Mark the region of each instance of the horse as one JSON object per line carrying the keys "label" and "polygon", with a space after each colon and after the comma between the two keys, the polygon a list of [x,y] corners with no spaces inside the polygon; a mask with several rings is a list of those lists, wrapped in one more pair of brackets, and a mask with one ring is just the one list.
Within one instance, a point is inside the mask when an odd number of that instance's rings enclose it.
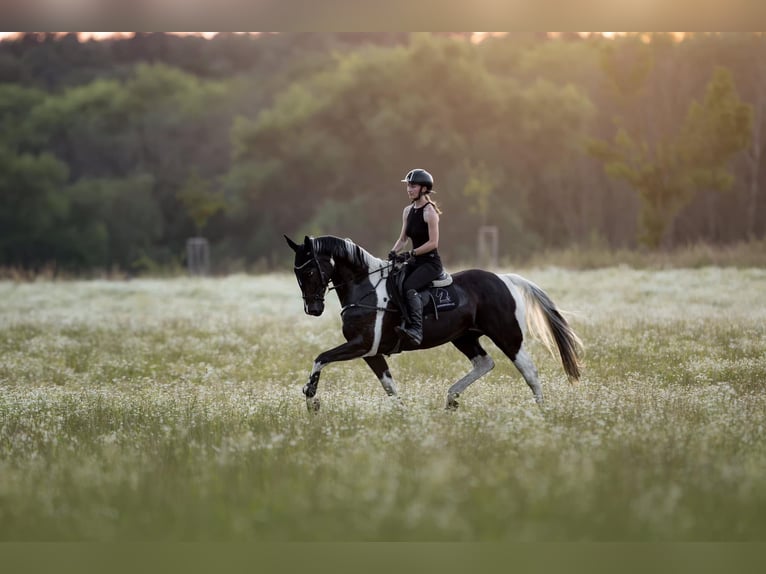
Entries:
{"label": "horse", "polygon": [[302,294],[305,314],[319,317],[324,311],[324,297],[328,290],[335,290],[341,304],[342,332],[347,342],[317,355],[303,392],[309,412],[317,412],[320,406],[317,390],[321,370],[331,363],[362,358],[375,374],[388,396],[397,396],[397,388],[384,355],[430,348],[451,343],[470,360],[473,369],[450,387],[447,393],[446,410],[458,409],[458,399],[467,387],[494,368],[494,361],[480,344],[479,338],[486,335],[514,364],[530,388],[537,403],[542,406],[543,395],[537,369],[524,345],[527,329],[552,352],[555,343],[565,372],[573,385],[580,379],[582,343],[549,296],[534,283],[516,274],[498,274],[478,269],[463,270],[452,275],[457,302],[456,309],[435,316],[424,313],[422,342],[418,347],[399,337],[393,328],[401,323],[401,310],[394,304],[387,288],[387,280],[392,272],[393,264],[375,257],[351,240],[331,236],[305,237],[302,245],[285,236],[287,243],[294,252],[294,272]]}

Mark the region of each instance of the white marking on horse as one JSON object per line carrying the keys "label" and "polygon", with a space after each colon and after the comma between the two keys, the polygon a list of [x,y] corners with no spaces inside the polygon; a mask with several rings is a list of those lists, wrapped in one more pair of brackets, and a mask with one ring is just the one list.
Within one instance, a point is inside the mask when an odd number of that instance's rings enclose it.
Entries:
{"label": "white marking on horse", "polygon": [[[371,348],[364,356],[373,356],[377,355],[382,335],[383,322],[385,311],[381,310],[377,310],[374,325],[373,342]],[[378,309],[384,309],[386,305],[385,300],[387,298],[386,281],[382,279],[379,280],[375,289],[376,299],[376,305]]]}
{"label": "white marking on horse", "polygon": [[530,355],[522,345],[513,361],[514,364],[520,372],[532,391],[536,402],[541,404],[543,400],[542,390],[538,377],[538,372]]}
{"label": "white marking on horse", "polygon": [[312,370],[310,374],[311,375],[321,371],[327,363],[315,362],[314,362]]}
{"label": "white marking on horse", "polygon": [[396,396],[397,392],[396,386],[394,380],[390,374],[391,373],[387,371],[381,375],[379,379],[384,389],[389,396]]}
{"label": "white marking on horse", "polygon": [[[522,332],[522,344],[515,357],[512,361],[523,377],[532,391],[535,399],[538,404],[543,402],[543,397],[537,369],[533,362],[531,357],[525,348],[523,340],[526,336],[527,328],[527,311],[525,301],[525,295],[520,291],[520,287],[513,281],[515,279],[522,285],[529,282],[521,277],[513,274],[503,275],[497,275],[504,281],[516,303],[516,309],[515,313],[516,319]],[[535,310],[533,307],[532,312],[534,318]]]}
{"label": "white marking on horse", "polygon": [[460,395],[468,386],[493,369],[495,364],[492,358],[488,355],[479,355],[471,359],[474,368],[466,375],[449,388],[447,398],[447,408],[452,408],[457,406],[456,400]]}
{"label": "white marking on horse", "polygon": [[496,275],[504,282],[516,304],[515,307],[515,317],[522,332],[522,337],[525,338],[527,330],[526,313],[525,299],[524,298],[523,293],[520,292],[518,287],[511,281],[508,275]]}
{"label": "white marking on horse", "polygon": [[[345,239],[348,260],[354,261],[356,255],[360,254],[364,264],[370,274],[369,278],[371,284],[375,284],[376,306],[379,309],[385,309],[387,300],[386,277],[387,263],[382,260],[375,257],[349,239]],[[378,355],[379,346],[382,336],[383,321],[385,312],[381,310],[377,311],[373,328],[373,341],[369,351],[362,356],[366,357]],[[376,275],[380,272],[380,276]]]}

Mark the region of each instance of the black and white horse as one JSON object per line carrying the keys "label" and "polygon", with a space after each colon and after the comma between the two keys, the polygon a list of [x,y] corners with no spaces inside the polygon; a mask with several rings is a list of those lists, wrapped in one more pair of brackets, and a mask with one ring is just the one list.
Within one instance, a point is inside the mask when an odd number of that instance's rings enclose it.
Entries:
{"label": "black and white horse", "polygon": [[347,342],[318,355],[303,391],[310,411],[319,410],[317,390],[321,370],[332,362],[363,358],[377,376],[388,395],[396,395],[396,387],[384,356],[396,352],[430,348],[450,342],[472,362],[472,370],[448,389],[446,405],[448,409],[458,408],[457,399],[466,388],[493,368],[495,363],[478,342],[485,334],[505,353],[521,373],[539,404],[543,398],[537,370],[523,343],[528,329],[552,351],[553,343],[558,349],[563,367],[571,382],[576,382],[580,375],[581,342],[546,293],[533,283],[516,274],[498,274],[476,269],[457,272],[453,276],[458,305],[453,311],[424,317],[422,343],[416,348],[400,341],[393,328],[401,322],[401,314],[391,300],[386,287],[392,264],[375,257],[349,239],[325,236],[315,238],[305,237],[302,245],[284,236],[295,253],[294,271],[303,296],[305,313],[318,317],[324,311],[324,297],[331,281],[342,306],[342,332]]}

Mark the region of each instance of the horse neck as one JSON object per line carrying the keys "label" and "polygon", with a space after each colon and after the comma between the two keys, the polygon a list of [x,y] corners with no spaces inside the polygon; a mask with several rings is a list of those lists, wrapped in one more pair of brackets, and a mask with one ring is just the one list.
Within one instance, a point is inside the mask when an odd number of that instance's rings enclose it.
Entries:
{"label": "horse neck", "polygon": [[341,304],[345,305],[349,303],[349,297],[355,284],[365,280],[367,271],[346,261],[341,259],[335,261],[335,265],[332,276],[332,281]]}
{"label": "horse neck", "polygon": [[332,256],[334,264],[333,272],[331,277],[342,305],[350,303],[349,299],[354,286],[369,280],[368,276],[372,270],[369,266],[369,261],[374,259],[352,242],[329,236],[315,238],[315,246],[320,253]]}

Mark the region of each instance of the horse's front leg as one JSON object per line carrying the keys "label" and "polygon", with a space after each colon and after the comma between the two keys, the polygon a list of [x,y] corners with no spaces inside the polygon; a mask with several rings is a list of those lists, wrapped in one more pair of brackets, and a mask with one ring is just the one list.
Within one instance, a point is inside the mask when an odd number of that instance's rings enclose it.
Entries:
{"label": "horse's front leg", "polygon": [[361,338],[356,338],[318,355],[315,361],[307,383],[303,388],[303,392],[306,398],[307,407],[310,412],[317,412],[320,407],[319,399],[316,396],[321,370],[330,363],[340,361],[349,360],[361,357],[368,351],[368,347],[364,345]]}
{"label": "horse's front leg", "polygon": [[397,392],[396,385],[390,372],[385,358],[381,355],[363,358],[376,375],[388,396],[396,396]]}

